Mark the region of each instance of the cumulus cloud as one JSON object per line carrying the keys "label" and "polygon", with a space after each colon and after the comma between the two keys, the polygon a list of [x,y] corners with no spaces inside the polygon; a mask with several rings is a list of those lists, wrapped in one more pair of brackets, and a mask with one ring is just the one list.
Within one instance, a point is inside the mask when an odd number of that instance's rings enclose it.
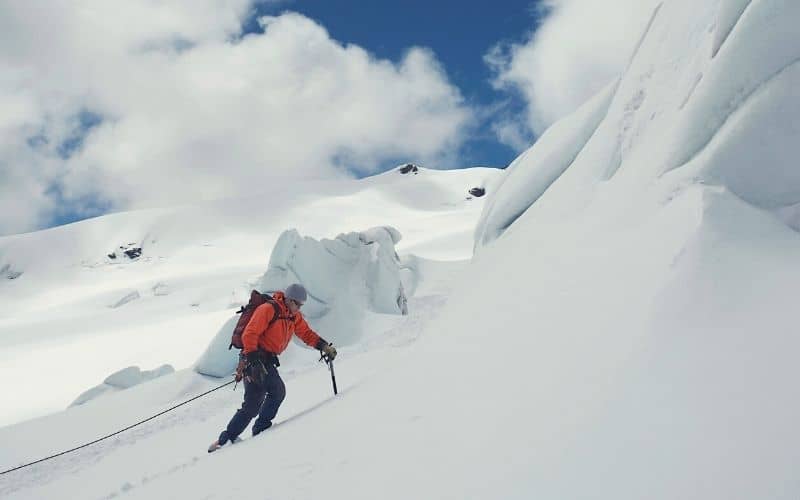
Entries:
{"label": "cumulus cloud", "polygon": [[403,157],[433,163],[457,152],[474,115],[430,51],[412,46],[400,61],[379,60],[358,46],[340,44],[312,20],[294,12],[260,19],[264,32],[240,36],[240,27],[252,8],[251,0],[133,0],[119,3],[102,0],[56,1],[46,4],[17,0],[0,4],[0,146],[0,234],[39,227],[60,211],[81,212],[98,206],[125,209],[239,195],[269,183],[373,172],[384,161]]}
{"label": "cumulus cloud", "polygon": [[543,22],[521,43],[498,43],[484,57],[495,73],[493,84],[496,88],[518,93],[525,103],[526,117],[522,131],[518,122],[508,121],[495,125],[500,140],[513,147],[519,148],[521,137],[539,135],[552,123],[575,109],[619,75],[628,61],[659,0],[546,0],[541,3]]}

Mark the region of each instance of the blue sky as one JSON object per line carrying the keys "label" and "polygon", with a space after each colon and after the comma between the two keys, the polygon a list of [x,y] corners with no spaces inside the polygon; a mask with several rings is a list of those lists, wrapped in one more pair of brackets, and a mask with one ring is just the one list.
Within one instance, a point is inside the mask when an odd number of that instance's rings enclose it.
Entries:
{"label": "blue sky", "polygon": [[[537,3],[530,0],[510,0],[493,3],[467,3],[452,0],[434,1],[409,0],[402,2],[378,2],[367,0],[295,0],[258,3],[243,26],[243,35],[264,32],[258,22],[259,17],[293,11],[313,19],[324,27],[333,39],[342,44],[355,44],[365,49],[375,57],[398,63],[412,46],[423,47],[432,50],[451,83],[457,87],[471,109],[480,110],[502,105],[506,113],[523,114],[525,102],[512,92],[497,92],[491,85],[492,72],[482,57],[497,43],[522,41],[539,22]],[[457,165],[436,165],[436,167],[456,168],[480,165],[506,167],[519,153],[501,142],[490,128],[491,119],[480,119],[459,151]],[[60,208],[53,214],[50,225],[61,225],[108,212],[112,207],[109,203],[90,197],[85,198],[78,204],[63,203],[64,197],[56,184],[47,191]],[[66,159],[81,146],[84,139],[103,118],[83,111],[77,118],[75,131],[58,148],[59,155]],[[384,169],[414,159],[404,156],[384,160],[378,167]]]}
{"label": "blue sky", "polygon": [[[260,31],[256,18],[265,15],[277,15],[287,10],[298,12],[317,21],[327,29],[333,39],[345,44],[352,43],[360,46],[379,58],[398,61],[411,46],[422,46],[432,50],[444,68],[451,82],[458,87],[467,101],[474,107],[488,107],[502,102],[512,111],[523,113],[524,102],[508,93],[495,91],[490,84],[492,73],[482,58],[496,43],[521,41],[532,31],[539,21],[538,2],[530,0],[506,0],[498,2],[467,2],[452,0],[384,2],[368,0],[295,0],[286,2],[259,4],[244,28],[245,33]],[[466,142],[460,156],[463,167],[478,165],[505,167],[519,154],[501,142],[489,128],[489,123],[484,121],[474,135]]]}
{"label": "blue sky", "polygon": [[[0,145],[0,179],[14,179],[0,186],[0,235],[34,230],[105,213],[241,196],[277,179],[297,181],[340,177],[343,172],[368,176],[409,160],[433,168],[458,168],[482,165],[505,167],[548,126],[569,113],[611,81],[620,71],[656,0],[620,0],[600,6],[596,0],[513,0],[493,3],[466,3],[455,0],[387,2],[356,0],[199,0],[129,1],[81,0],[86,10],[55,2],[50,8],[52,24],[42,25],[39,11],[25,3],[0,4],[0,28],[9,40],[0,50],[0,63],[11,70],[0,86],[0,101],[15,105],[6,116],[6,141]],[[265,32],[257,20],[266,16]],[[554,13],[544,16],[543,3]],[[492,51],[492,67],[484,59]],[[235,43],[244,32],[246,43]]]}

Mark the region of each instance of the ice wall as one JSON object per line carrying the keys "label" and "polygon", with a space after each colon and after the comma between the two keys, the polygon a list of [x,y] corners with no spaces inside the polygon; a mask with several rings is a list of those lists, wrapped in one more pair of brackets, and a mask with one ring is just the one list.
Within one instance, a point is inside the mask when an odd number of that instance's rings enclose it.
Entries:
{"label": "ice wall", "polygon": [[[359,232],[343,233],[332,239],[319,240],[301,236],[297,230],[291,229],[282,233],[272,250],[268,267],[255,288],[263,292],[283,291],[290,283],[301,283],[307,288],[308,300],[301,311],[311,327],[327,340],[338,346],[344,346],[355,343],[363,336],[362,323],[366,312],[403,315],[408,313],[406,293],[401,275],[409,273],[403,267],[393,247],[402,237],[395,228],[382,226]],[[237,350],[228,350],[231,334],[238,319],[237,315],[223,325],[195,366],[195,370],[202,374],[219,377],[230,376],[236,365]]]}
{"label": "ice wall", "polygon": [[342,233],[333,239],[316,240],[310,237],[303,237],[295,230],[288,230],[280,236],[271,255],[268,268],[257,286],[262,291],[282,290],[291,283],[302,283],[310,294],[302,312],[310,324],[326,337],[343,345],[357,341],[361,335],[361,322],[364,311],[391,314],[407,314],[406,296],[401,278],[401,264],[393,246],[402,238],[396,229],[388,227],[377,227],[361,232]]}

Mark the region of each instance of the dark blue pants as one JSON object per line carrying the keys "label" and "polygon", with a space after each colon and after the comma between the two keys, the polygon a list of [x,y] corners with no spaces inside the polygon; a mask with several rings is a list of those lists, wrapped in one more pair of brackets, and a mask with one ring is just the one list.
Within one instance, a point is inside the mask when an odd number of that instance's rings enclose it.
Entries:
{"label": "dark blue pants", "polygon": [[229,440],[233,440],[241,434],[253,418],[258,416],[253,426],[253,435],[257,434],[271,426],[286,393],[285,386],[275,366],[271,363],[265,363],[267,374],[263,385],[258,385],[245,379],[244,384],[244,400],[241,407],[230,421],[226,429],[220,437],[220,444],[223,444]]}

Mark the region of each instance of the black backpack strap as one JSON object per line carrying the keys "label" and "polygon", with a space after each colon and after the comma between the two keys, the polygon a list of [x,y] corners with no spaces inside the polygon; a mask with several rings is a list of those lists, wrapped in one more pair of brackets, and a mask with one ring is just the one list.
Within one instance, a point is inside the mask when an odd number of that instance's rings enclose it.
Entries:
{"label": "black backpack strap", "polygon": [[277,302],[272,298],[271,298],[267,300],[272,306],[274,310],[274,314],[272,319],[268,322],[267,328],[269,328],[273,323],[279,319],[280,319],[280,308]]}
{"label": "black backpack strap", "polygon": [[[268,322],[267,329],[275,322],[279,319],[283,319],[280,316],[280,307],[274,299],[270,298],[268,301],[273,307],[274,311],[274,315],[272,319]],[[275,367],[280,367],[279,359],[277,355],[273,353],[268,353],[268,362],[272,363]]]}

